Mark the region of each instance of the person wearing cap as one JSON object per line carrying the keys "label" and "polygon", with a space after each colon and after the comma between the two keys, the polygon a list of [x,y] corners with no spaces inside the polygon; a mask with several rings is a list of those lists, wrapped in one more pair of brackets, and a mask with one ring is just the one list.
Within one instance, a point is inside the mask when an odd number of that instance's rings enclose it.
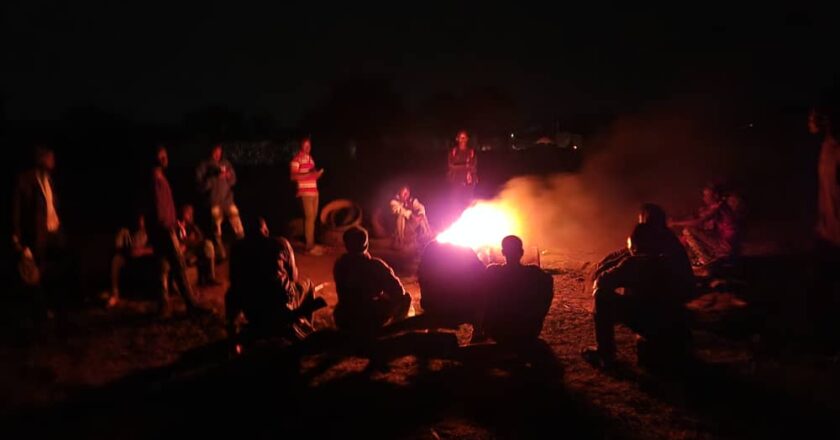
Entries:
{"label": "person wearing cap", "polygon": [[661,240],[661,233],[656,226],[650,223],[641,223],[636,225],[627,243],[629,256],[598,275],[593,285],[595,334],[597,346],[584,349],[581,354],[591,364],[601,367],[610,367],[616,360],[616,347],[614,329],[616,324],[623,323],[639,335],[639,363],[651,366],[674,365],[675,361],[684,360],[690,347],[690,337],[684,305],[693,290],[693,278],[685,276],[692,271],[686,259],[664,253],[658,244]]}
{"label": "person wearing cap", "polygon": [[521,261],[524,254],[523,242],[519,237],[511,235],[502,239],[502,253],[507,261],[503,264],[493,264],[486,269],[487,297],[483,326],[486,335],[494,339],[497,343],[520,347],[535,342],[538,338],[553,298],[553,279],[550,275],[535,265],[524,265]]}
{"label": "person wearing cap", "polygon": [[360,227],[354,227],[344,232],[343,239],[347,252],[336,261],[333,273],[339,300],[334,312],[335,323],[339,330],[360,336],[372,336],[379,328],[407,317],[411,302],[411,298],[390,266],[381,259],[372,257],[368,251],[368,232]]}
{"label": "person wearing cap", "polygon": [[239,238],[243,237],[244,232],[238,209],[234,201],[233,187],[236,183],[236,174],[232,165],[223,155],[223,149],[221,144],[217,144],[212,148],[210,158],[200,163],[196,170],[196,177],[199,193],[203,195],[205,204],[209,210],[213,222],[216,252],[220,258],[225,258],[225,250],[222,240],[222,226],[226,217],[235,235]]}

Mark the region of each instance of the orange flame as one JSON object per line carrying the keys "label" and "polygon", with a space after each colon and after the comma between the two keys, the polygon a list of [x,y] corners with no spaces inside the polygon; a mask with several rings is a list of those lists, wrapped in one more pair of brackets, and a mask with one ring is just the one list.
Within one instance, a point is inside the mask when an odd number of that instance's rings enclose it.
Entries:
{"label": "orange flame", "polygon": [[483,248],[499,248],[502,240],[506,235],[521,235],[521,228],[520,221],[514,210],[500,203],[481,201],[467,208],[458,219],[447,229],[437,236],[437,241],[471,248],[475,250]]}

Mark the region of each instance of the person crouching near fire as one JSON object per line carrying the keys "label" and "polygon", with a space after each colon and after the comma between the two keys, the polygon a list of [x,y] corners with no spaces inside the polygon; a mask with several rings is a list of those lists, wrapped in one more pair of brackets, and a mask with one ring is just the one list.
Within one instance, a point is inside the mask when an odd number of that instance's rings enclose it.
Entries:
{"label": "person crouching near fire", "polygon": [[553,297],[553,277],[535,265],[524,265],[521,261],[524,254],[523,242],[519,237],[511,235],[502,240],[502,253],[507,261],[503,264],[494,264],[489,266],[486,271],[487,294],[483,325],[484,332],[498,344],[519,348],[526,348],[536,342],[541,332],[544,320],[549,310]]}
{"label": "person crouching near fire", "polygon": [[373,337],[379,329],[388,324],[403,320],[407,315],[411,305],[411,297],[406,291],[390,266],[381,259],[372,257],[368,251],[369,244],[367,231],[360,227],[354,227],[344,232],[343,239],[347,252],[336,261],[333,272],[338,298],[334,314],[335,323],[339,330],[354,336],[364,338]]}
{"label": "person crouching near fire", "polygon": [[628,241],[629,256],[598,275],[593,285],[595,334],[597,346],[584,349],[581,355],[594,366],[610,368],[616,361],[614,326],[621,322],[639,335],[637,347],[639,363],[650,368],[673,367],[688,359],[691,338],[687,323],[687,315],[684,306],[694,288],[694,281],[686,259],[661,252],[661,247],[656,244],[660,241],[661,232],[654,224],[643,223],[636,225]]}
{"label": "person crouching near fire", "polygon": [[413,196],[409,187],[407,185],[400,188],[399,192],[390,200],[390,207],[395,219],[394,247],[398,249],[405,247],[407,243],[406,234],[406,227],[410,228],[415,234],[417,245],[424,244],[431,236],[431,229],[426,214],[425,206],[420,202],[418,198]]}

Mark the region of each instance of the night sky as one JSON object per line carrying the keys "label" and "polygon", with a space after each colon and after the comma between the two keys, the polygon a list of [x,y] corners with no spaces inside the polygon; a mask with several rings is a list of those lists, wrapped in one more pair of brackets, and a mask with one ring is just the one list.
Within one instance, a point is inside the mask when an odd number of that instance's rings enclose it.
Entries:
{"label": "night sky", "polygon": [[11,1],[3,5],[3,102],[6,119],[50,120],[71,107],[92,105],[141,121],[177,121],[186,112],[210,105],[222,105],[244,112],[271,112],[281,124],[292,125],[323,98],[337,80],[371,76],[390,80],[411,106],[440,92],[463,93],[473,87],[495,87],[511,95],[530,117],[626,111],[675,93],[696,91],[763,104],[798,104],[807,100],[818,86],[828,82],[840,64],[827,12],[818,8],[797,11],[750,7],[713,8],[704,3],[673,4],[667,9],[638,6],[613,9],[597,6],[491,6],[486,3],[436,7],[420,2],[392,2],[389,7],[349,5],[335,6],[314,2],[296,6],[277,1],[271,7],[209,2],[193,7],[148,3]]}

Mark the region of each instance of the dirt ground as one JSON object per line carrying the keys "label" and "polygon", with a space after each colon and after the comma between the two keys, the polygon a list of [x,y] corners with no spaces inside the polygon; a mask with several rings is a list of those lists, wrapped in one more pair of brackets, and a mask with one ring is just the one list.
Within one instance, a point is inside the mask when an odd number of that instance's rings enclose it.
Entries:
{"label": "dirt ground", "polygon": [[[584,281],[595,255],[571,255],[550,250],[541,255],[542,265],[554,275],[555,297],[542,333],[543,347],[523,357],[500,351],[492,344],[468,345],[471,330],[467,325],[454,332],[408,333],[389,338],[372,347],[353,347],[330,331],[336,297],[330,269],[339,251],[332,249],[323,257],[299,256],[300,272],[317,283],[329,282],[321,292],[330,307],[315,314],[316,326],[323,331],[299,346],[267,343],[234,357],[228,353],[221,319],[192,320],[182,313],[167,322],[156,319],[152,301],[132,300],[113,310],[90,306],[59,315],[42,328],[4,338],[0,352],[0,406],[6,427],[35,438],[72,435],[83,438],[140,438],[194,435],[266,437],[287,434],[321,437],[380,438],[681,438],[804,437],[810,432],[837,432],[840,409],[838,366],[835,358],[804,354],[800,336],[806,329],[792,263],[767,257],[752,259],[742,272],[750,288],[722,286],[692,302],[698,366],[663,379],[635,366],[635,336],[621,327],[617,333],[621,364],[615,371],[602,372],[582,361],[580,349],[594,343],[590,296]],[[379,255],[394,264],[416,304],[419,294],[411,257],[383,250]],[[221,311],[224,287],[202,291],[202,301]]]}

